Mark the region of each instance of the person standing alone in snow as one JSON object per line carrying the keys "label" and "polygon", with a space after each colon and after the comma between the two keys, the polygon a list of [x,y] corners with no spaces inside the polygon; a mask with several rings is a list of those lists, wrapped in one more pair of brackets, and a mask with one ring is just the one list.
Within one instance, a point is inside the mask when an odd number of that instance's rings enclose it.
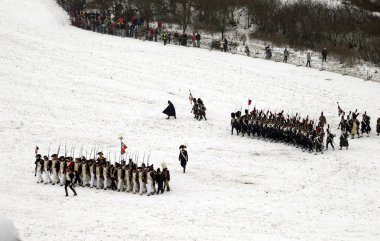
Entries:
{"label": "person standing alone in snow", "polygon": [[307,62],[306,67],[311,67],[311,55],[309,51],[307,54]]}
{"label": "person standing alone in snow", "polygon": [[185,148],[187,147],[183,145],[181,145],[180,148],[179,160],[181,163],[182,168],[183,166],[183,172],[184,174],[186,170],[186,166],[188,161],[188,154]]}
{"label": "person standing alone in snow", "polygon": [[284,57],[283,62],[286,63],[287,63],[288,58],[289,54],[289,50],[288,52],[287,48],[285,48],[284,53]]}
{"label": "person standing alone in snow", "polygon": [[175,120],[176,118],[176,113],[175,108],[171,101],[168,101],[168,107],[162,112],[167,115],[168,115],[167,119],[168,119],[172,116],[174,116]]}
{"label": "person standing alone in snow", "polygon": [[327,50],[328,49],[324,48],[321,53],[322,55],[322,62],[326,62],[327,60]]}

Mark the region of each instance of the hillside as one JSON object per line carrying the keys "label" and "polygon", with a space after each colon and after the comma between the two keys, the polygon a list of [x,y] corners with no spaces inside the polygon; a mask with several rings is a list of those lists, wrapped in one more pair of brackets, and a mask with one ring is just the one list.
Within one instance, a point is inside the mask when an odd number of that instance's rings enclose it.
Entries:
{"label": "hillside", "polygon": [[[20,234],[21,240],[37,241],[74,239],[79,240],[280,240],[377,241],[379,237],[380,200],[380,171],[378,159],[380,152],[380,137],[372,133],[370,137],[351,140],[349,150],[327,152],[323,155],[313,155],[284,144],[230,135],[230,112],[245,107],[247,99],[252,99],[256,107],[306,115],[316,119],[323,110],[336,135],[338,121],[336,101],[347,110],[367,111],[374,123],[380,112],[378,103],[380,90],[379,83],[333,73],[202,49],[188,48],[98,34],[70,26],[67,14],[52,0],[4,0],[0,13],[0,84],[3,91],[0,97],[0,156],[0,213],[13,221]],[[65,198],[63,187],[37,184],[34,175],[34,149],[37,144],[42,154],[47,154],[49,143],[55,151],[59,144],[87,148],[98,145],[105,151],[119,152],[119,135],[123,135],[130,151],[151,153],[151,161],[157,167],[165,160],[171,169],[173,191],[152,197],[77,187],[78,196]],[[194,96],[202,98],[207,106],[208,121],[196,121],[190,112],[191,108],[188,98],[188,89],[192,90]],[[188,144],[189,158],[188,172],[184,175],[178,162],[178,146],[184,143]],[[169,99],[173,102],[177,111],[177,119],[166,120],[162,112]]]}

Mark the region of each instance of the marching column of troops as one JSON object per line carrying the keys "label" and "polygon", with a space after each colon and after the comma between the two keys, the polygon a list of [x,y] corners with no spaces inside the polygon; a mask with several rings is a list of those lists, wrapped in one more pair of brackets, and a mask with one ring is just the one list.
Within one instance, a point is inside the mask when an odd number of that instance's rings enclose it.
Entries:
{"label": "marching column of troops", "polygon": [[[318,153],[319,152],[323,153],[324,149],[328,150],[329,144],[334,150],[334,139],[335,135],[331,132],[330,126],[328,124],[325,133],[325,127],[327,123],[326,118],[322,112],[318,122],[311,119],[307,116],[306,118],[301,118],[298,113],[294,116],[284,115],[284,110],[279,113],[268,111],[254,109],[251,113],[246,110],[243,116],[240,111],[231,113],[231,134],[236,131],[237,135],[241,135],[256,136],[260,138],[268,139],[274,142],[282,142],[293,145],[306,151]],[[340,149],[345,146],[348,150],[348,138],[351,133],[352,140],[356,134],[359,139],[365,132],[368,136],[371,130],[370,123],[370,118],[365,111],[363,115],[361,123],[358,118],[359,114],[357,111],[349,113],[345,120],[345,114],[338,104],[338,114],[342,116],[338,129],[341,129],[341,134],[339,140]],[[380,117],[377,121],[377,133],[379,136],[380,130]],[[323,144],[326,138],[326,145]]]}
{"label": "marching column of troops", "polygon": [[154,169],[153,165],[146,165],[143,163],[139,167],[130,159],[127,165],[124,160],[119,163],[112,164],[104,157],[102,152],[99,152],[97,160],[93,159],[88,160],[84,157],[80,158],[75,158],[75,161],[70,157],[59,156],[53,153],[51,161],[46,155],[42,159],[40,154],[36,155],[35,168],[35,175],[37,178],[37,183],[42,183],[56,185],[65,186],[66,196],[68,196],[67,186],[71,189],[75,195],[77,195],[74,187],[79,186],[105,190],[109,189],[120,192],[129,192],[134,194],[138,193],[142,195],[146,193],[148,196],[156,194],[164,193],[165,189],[170,192],[170,173],[165,162],[161,163],[162,171],[160,168]]}
{"label": "marching column of troops", "polygon": [[[326,119],[322,112],[317,124],[311,119],[309,117],[303,118],[297,114],[294,116],[284,115],[284,110],[278,113],[269,111],[259,110],[255,109],[249,114],[247,109],[242,116],[240,111],[231,113],[231,135],[235,129],[238,136],[241,132],[243,138],[245,134],[259,137],[259,138],[268,139],[274,142],[282,142],[293,145],[305,151],[313,152],[314,151],[323,153],[324,146],[323,141],[325,136],[324,127],[326,124]],[[331,144],[334,149],[333,140],[335,136],[330,132],[329,125],[326,132],[329,140],[327,144]],[[340,147],[348,146],[347,137],[341,136]]]}

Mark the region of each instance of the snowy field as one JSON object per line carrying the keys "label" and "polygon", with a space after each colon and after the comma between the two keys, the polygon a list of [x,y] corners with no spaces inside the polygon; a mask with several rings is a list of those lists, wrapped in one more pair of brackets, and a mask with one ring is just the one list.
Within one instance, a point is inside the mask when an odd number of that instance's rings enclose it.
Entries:
{"label": "snowy field", "polygon": [[[337,74],[218,52],[158,44],[97,34],[71,27],[65,13],[51,0],[2,0],[0,11],[0,81],[1,88],[0,107],[0,214],[13,220],[22,240],[34,241],[55,240],[273,240],[380,241],[380,138],[373,133],[369,138],[350,140],[350,150],[329,151],[322,155],[311,155],[289,146],[229,135],[230,112],[245,105],[249,97],[258,108],[267,108],[316,117],[323,111],[337,134],[337,100],[346,111],[353,110],[366,111],[372,118],[372,129],[380,112],[380,84]],[[172,192],[150,197],[130,194],[77,188],[78,196],[65,198],[63,187],[37,184],[34,175],[34,146],[38,145],[42,154],[46,154],[50,141],[55,151],[60,142],[90,148],[96,144],[102,146],[105,152],[118,150],[118,135],[124,135],[126,143],[132,151],[151,152],[151,161],[158,166],[163,160],[168,162],[172,177]],[[188,89],[192,89],[194,97],[202,97],[208,109],[208,121],[196,122],[190,112]],[[182,174],[178,161],[178,146],[187,142],[189,154],[188,173]],[[166,120],[162,112],[168,100],[172,100],[177,110],[177,120]]]}

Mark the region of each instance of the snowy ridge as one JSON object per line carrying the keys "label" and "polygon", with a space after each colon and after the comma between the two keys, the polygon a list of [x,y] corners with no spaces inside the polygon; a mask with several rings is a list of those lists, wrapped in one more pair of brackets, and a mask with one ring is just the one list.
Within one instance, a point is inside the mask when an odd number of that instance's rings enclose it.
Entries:
{"label": "snowy ridge", "polygon": [[[329,151],[323,155],[310,155],[290,146],[230,135],[230,112],[246,105],[246,99],[251,98],[258,108],[267,108],[317,117],[323,110],[329,123],[333,125],[335,134],[338,121],[336,101],[346,110],[366,111],[372,118],[372,128],[380,112],[378,104],[380,87],[377,83],[337,74],[223,53],[177,47],[103,35],[81,30],[70,26],[66,15],[52,0],[4,0],[0,13],[0,84],[3,91],[0,97],[0,154],[2,158],[0,169],[0,214],[9,217],[18,229],[21,240],[147,240],[282,240],[375,241],[379,238],[380,196],[380,175],[378,159],[380,152],[380,138],[373,133],[369,138],[350,140],[350,149],[346,151]],[[157,168],[162,161],[167,161],[172,174],[172,192],[153,197],[78,188],[78,197],[64,198],[63,187],[35,184],[33,147],[38,144],[41,153],[46,154],[50,141],[54,150],[60,142],[91,147],[95,143],[114,150],[118,148],[120,133],[125,137],[124,141],[133,150],[152,151],[151,159]],[[196,122],[190,113],[191,107],[187,97],[189,87],[195,97],[201,97],[207,106],[208,122]],[[189,149],[188,173],[182,175],[178,160],[178,146],[187,142]],[[169,98],[177,109],[177,120],[166,120],[162,112]]]}

